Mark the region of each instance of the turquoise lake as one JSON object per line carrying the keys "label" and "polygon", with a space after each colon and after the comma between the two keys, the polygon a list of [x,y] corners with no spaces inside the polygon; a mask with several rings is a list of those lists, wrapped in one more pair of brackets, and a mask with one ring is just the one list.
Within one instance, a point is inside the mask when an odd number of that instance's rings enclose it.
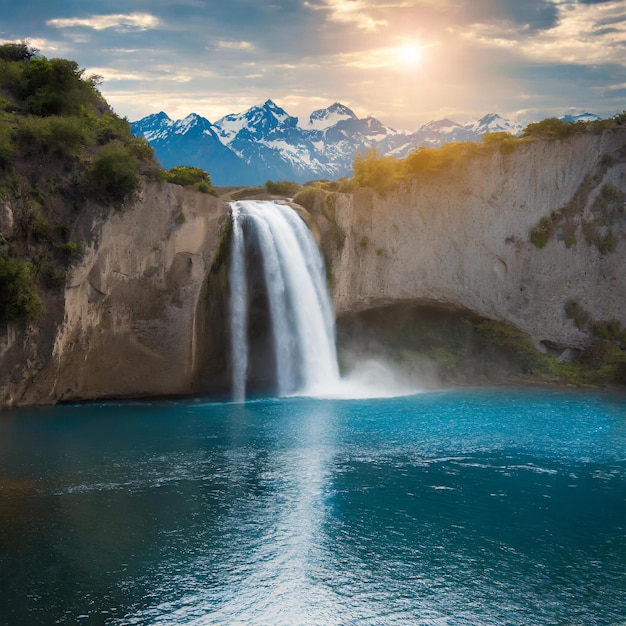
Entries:
{"label": "turquoise lake", "polygon": [[341,624],[623,626],[626,622],[626,395],[563,390],[489,389],[436,392],[379,400],[259,399],[240,405],[197,401],[91,404],[15,410],[0,414],[0,623],[4,625],[87,624]]}

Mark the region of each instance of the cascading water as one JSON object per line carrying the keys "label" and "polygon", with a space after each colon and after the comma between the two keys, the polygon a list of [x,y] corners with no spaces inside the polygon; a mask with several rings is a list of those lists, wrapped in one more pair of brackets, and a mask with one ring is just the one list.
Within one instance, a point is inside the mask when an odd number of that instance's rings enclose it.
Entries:
{"label": "cascading water", "polygon": [[232,381],[233,395],[236,402],[245,401],[249,362],[249,288],[247,274],[248,242],[255,242],[260,254],[270,319],[271,339],[276,367],[276,388],[279,395],[318,393],[335,386],[339,380],[335,342],[334,317],[326,287],[323,261],[311,233],[300,217],[289,207],[272,202],[243,201],[233,203],[231,213],[233,222],[231,260],[229,271],[230,295]]}

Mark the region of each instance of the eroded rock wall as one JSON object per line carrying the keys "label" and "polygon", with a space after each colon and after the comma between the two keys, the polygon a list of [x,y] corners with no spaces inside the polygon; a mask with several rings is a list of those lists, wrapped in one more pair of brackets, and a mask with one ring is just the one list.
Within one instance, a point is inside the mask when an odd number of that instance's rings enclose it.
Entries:
{"label": "eroded rock wall", "polygon": [[[588,332],[578,329],[564,311],[567,301],[576,301],[595,320],[617,320],[626,328],[626,212],[619,194],[626,192],[626,130],[617,129],[600,135],[578,135],[566,140],[525,144],[511,154],[494,153],[472,159],[444,171],[424,174],[384,198],[369,189],[360,189],[352,196],[336,196],[335,219],[345,238],[328,253],[337,315],[400,302],[429,302],[449,304],[491,319],[506,321],[530,334],[537,344],[548,342],[565,347],[582,347],[589,338]],[[545,217],[566,206],[565,216],[556,213],[554,232],[543,249],[530,243],[530,232]],[[610,229],[615,238],[608,250],[586,240],[590,224],[594,225],[598,241]],[[602,193],[620,191],[605,220],[600,213]],[[327,228],[325,238],[332,238]]]}
{"label": "eroded rock wall", "polygon": [[[206,278],[216,251],[227,206],[216,198],[164,183],[150,183],[143,189],[140,197],[134,204],[101,219],[85,216],[78,223],[91,242],[80,262],[72,268],[65,290],[62,322],[47,329],[37,328],[17,337],[14,328],[4,342],[5,348],[0,357],[2,391],[0,405],[50,403],[64,400],[124,396],[158,396],[193,393],[199,365],[196,324],[198,317],[205,317]],[[49,356],[22,368],[20,376],[9,378],[8,363],[21,359],[28,364],[28,344],[42,340],[44,333],[53,347]]]}

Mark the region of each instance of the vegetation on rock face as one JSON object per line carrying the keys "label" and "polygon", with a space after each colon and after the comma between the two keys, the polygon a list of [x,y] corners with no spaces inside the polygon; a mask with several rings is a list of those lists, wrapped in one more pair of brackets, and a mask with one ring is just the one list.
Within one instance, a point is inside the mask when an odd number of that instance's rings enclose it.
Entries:
{"label": "vegetation on rock face", "polygon": [[36,291],[36,275],[35,268],[32,263],[19,258],[0,258],[0,322],[13,321],[32,321],[40,317],[43,312],[43,304]]}
{"label": "vegetation on rock face", "polygon": [[527,334],[503,322],[485,319],[461,311],[445,311],[425,307],[419,308],[407,315],[405,311],[398,314],[384,309],[367,311],[338,321],[338,341],[340,354],[358,352],[363,344],[368,345],[373,356],[382,356],[407,372],[417,366],[418,371],[434,364],[439,377],[444,383],[481,384],[523,382],[540,382],[579,385],[626,384],[626,331],[616,322],[599,324],[598,334],[578,356],[569,360],[559,358],[559,349],[554,356],[539,351]]}
{"label": "vegetation on rock face", "polygon": [[176,166],[162,173],[163,179],[168,182],[186,187],[190,187],[197,191],[210,194],[216,196],[218,195],[211,183],[210,175],[205,171],[199,167],[181,166]]}
{"label": "vegetation on rock face", "polygon": [[0,46],[0,321],[31,321],[43,313],[42,297],[47,290],[57,294],[64,282],[67,266],[81,256],[85,243],[71,240],[74,224],[83,208],[95,201],[94,210],[112,205],[120,207],[133,196],[143,177],[157,177],[160,170],[154,158],[152,149],[145,140],[133,137],[128,121],[114,114],[98,90],[99,76],[87,76],[73,60],[44,58],[24,41]]}
{"label": "vegetation on rock face", "polygon": [[[604,155],[598,162],[593,172],[587,175],[570,201],[547,216],[542,217],[538,223],[530,232],[530,241],[538,248],[542,248],[554,237],[561,239],[568,248],[577,243],[577,234],[579,227],[582,235],[587,244],[595,246],[602,256],[614,252],[619,242],[619,233],[623,231],[626,224],[626,194],[614,185],[606,184],[596,191],[606,172],[614,163],[612,155]],[[597,193],[590,203],[593,192]]]}
{"label": "vegetation on rock face", "polygon": [[399,184],[423,175],[431,175],[441,171],[446,171],[471,159],[491,154],[495,151],[508,154],[536,140],[552,141],[583,133],[597,134],[606,129],[626,126],[626,112],[605,120],[572,123],[553,118],[529,124],[518,137],[505,132],[485,133],[481,142],[452,142],[437,148],[422,147],[412,151],[403,159],[381,155],[373,149],[356,156],[353,163],[354,185],[373,188],[381,195],[385,195],[391,191]]}

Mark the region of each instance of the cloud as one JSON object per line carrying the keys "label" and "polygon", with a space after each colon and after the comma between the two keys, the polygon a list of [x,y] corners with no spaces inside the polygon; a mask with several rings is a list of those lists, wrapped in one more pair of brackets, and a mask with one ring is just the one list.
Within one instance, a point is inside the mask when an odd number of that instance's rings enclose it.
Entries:
{"label": "cloud", "polygon": [[46,22],[48,26],[60,29],[79,27],[90,28],[97,31],[113,29],[119,32],[138,31],[143,31],[156,28],[161,24],[158,18],[148,13],[132,13],[130,14],[94,15],[87,18],[59,18],[51,19]]}
{"label": "cloud", "polygon": [[528,29],[518,29],[506,24],[474,24],[466,29],[452,29],[457,36],[485,47],[514,49],[525,58],[545,63],[566,63],[586,65],[593,63],[618,63],[626,66],[626,3],[613,0],[600,3],[573,4],[567,3],[559,5],[559,19],[555,25],[542,31],[532,32]]}
{"label": "cloud", "polygon": [[149,73],[145,73],[134,71],[128,71],[107,67],[89,67],[89,74],[95,74],[102,77],[104,81],[146,81],[151,80],[155,77]]}
{"label": "cloud", "polygon": [[218,47],[224,49],[247,50],[251,50],[253,47],[252,43],[247,41],[218,41],[217,43]]}
{"label": "cloud", "polygon": [[304,5],[309,9],[327,11],[329,20],[342,24],[352,24],[360,29],[368,31],[373,31],[382,26],[387,26],[388,22],[384,19],[377,19],[365,11],[372,8],[363,0],[326,0],[324,4],[318,5],[305,2]]}

